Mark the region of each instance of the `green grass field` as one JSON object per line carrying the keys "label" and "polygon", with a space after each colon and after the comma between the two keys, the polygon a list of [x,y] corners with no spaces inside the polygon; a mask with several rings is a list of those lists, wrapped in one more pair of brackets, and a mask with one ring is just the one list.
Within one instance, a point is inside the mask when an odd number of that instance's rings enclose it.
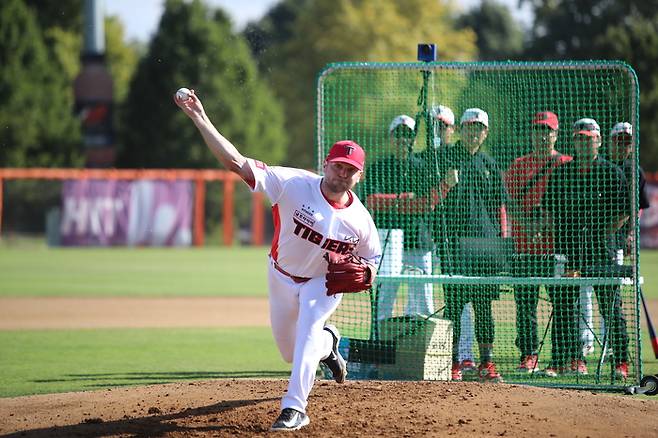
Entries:
{"label": "green grass field", "polygon": [[[49,248],[41,241],[31,240],[13,244],[0,243],[0,296],[263,296],[267,296],[266,263],[269,247],[207,247],[199,249],[128,248]],[[658,251],[643,251],[641,255],[641,270],[646,280],[643,288],[646,298],[658,298],[658,283],[649,280],[658,269]]]}
{"label": "green grass field", "polygon": [[269,247],[241,247],[233,249],[214,247],[195,249],[135,248],[48,248],[43,245],[14,246],[0,246],[0,296],[229,296],[267,296],[266,261]]}
{"label": "green grass field", "polygon": [[270,377],[288,377],[290,366],[280,359],[269,327],[233,329],[132,329],[0,331],[0,398],[24,395],[89,390],[110,387],[164,383],[176,381],[223,378]]}
{"label": "green grass field", "polygon": [[[239,377],[286,377],[290,367],[280,359],[268,327],[235,329],[141,329],[0,331],[0,397],[94,389],[109,387],[169,382],[192,379]],[[220,247],[198,249],[116,248],[107,249],[47,248],[43,243],[31,241],[26,243],[0,243],[0,296],[267,296],[266,259],[268,248]],[[658,269],[658,252],[643,251],[641,269],[645,279],[644,293],[647,298],[658,299],[658,288],[651,278]],[[647,337],[643,332],[644,373],[658,374],[658,360],[654,359]]]}

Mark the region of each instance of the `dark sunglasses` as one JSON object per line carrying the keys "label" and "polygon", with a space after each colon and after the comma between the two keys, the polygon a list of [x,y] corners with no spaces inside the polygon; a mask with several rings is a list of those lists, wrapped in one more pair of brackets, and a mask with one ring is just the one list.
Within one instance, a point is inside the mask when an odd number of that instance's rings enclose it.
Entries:
{"label": "dark sunglasses", "polygon": [[537,132],[548,133],[554,131],[549,126],[542,124],[534,124],[532,127],[532,131]]}

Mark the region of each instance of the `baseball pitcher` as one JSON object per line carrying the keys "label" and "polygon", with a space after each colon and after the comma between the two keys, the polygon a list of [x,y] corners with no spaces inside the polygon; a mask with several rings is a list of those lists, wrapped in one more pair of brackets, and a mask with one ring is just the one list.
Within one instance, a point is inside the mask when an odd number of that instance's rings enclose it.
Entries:
{"label": "baseball pitcher", "polygon": [[232,143],[218,132],[206,114],[199,98],[192,90],[186,100],[175,95],[174,101],[195,124],[209,149],[226,168],[240,176],[249,186],[252,191],[264,192],[271,201],[275,230],[270,252],[268,278],[271,326],[276,343],[283,359],[293,364],[287,391],[281,402],[281,413],[270,429],[276,431],[296,430],[309,424],[310,420],[306,413],[308,399],[319,363],[323,362],[331,371],[336,382],[343,383],[347,374],[345,361],[338,351],[340,335],[335,326],[325,324],[340,303],[343,293],[367,290],[373,283],[381,252],[377,230],[370,215],[352,190],[361,177],[365,161],[365,151],[356,143],[349,140],[336,142],[332,147],[324,163],[324,177],[300,169],[271,166],[242,155]]}

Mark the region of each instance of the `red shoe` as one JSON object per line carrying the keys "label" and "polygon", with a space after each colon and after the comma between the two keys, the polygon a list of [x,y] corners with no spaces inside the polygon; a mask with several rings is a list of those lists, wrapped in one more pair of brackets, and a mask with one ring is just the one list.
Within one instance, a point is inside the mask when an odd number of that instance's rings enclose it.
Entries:
{"label": "red shoe", "polygon": [[522,359],[520,364],[517,368],[517,372],[528,373],[533,373],[539,371],[537,367],[538,363],[538,356],[534,354],[532,355],[527,355]]}
{"label": "red shoe", "polygon": [[460,367],[462,374],[463,378],[466,379],[473,380],[477,379],[478,375],[478,369],[474,362],[470,359],[466,359],[461,362]]}
{"label": "red shoe", "polygon": [[460,367],[462,371],[475,371],[478,369],[472,359],[466,359],[461,362]]}
{"label": "red shoe", "polygon": [[584,361],[579,359],[577,360],[573,359],[571,363],[570,370],[571,374],[582,375],[588,375],[588,370],[586,365]]}
{"label": "red shoe", "polygon": [[615,369],[615,377],[623,380],[627,379],[628,375],[628,366],[627,362],[622,362],[616,366]]}
{"label": "red shoe", "polygon": [[452,364],[451,377],[452,375],[451,380],[454,381],[462,381],[462,375],[461,368],[459,362],[455,362]]}
{"label": "red shoe", "polygon": [[494,362],[487,362],[480,364],[478,369],[480,381],[483,382],[488,382],[497,383],[502,382],[502,378],[500,374],[496,370],[496,366]]}

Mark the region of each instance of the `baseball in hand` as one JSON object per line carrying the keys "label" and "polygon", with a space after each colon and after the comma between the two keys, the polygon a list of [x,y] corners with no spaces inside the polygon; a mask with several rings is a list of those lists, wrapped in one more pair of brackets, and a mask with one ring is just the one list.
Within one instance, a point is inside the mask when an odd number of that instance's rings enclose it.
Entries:
{"label": "baseball in hand", "polygon": [[178,89],[176,93],[176,97],[181,101],[185,101],[189,99],[191,94],[191,91],[187,88],[183,87]]}

